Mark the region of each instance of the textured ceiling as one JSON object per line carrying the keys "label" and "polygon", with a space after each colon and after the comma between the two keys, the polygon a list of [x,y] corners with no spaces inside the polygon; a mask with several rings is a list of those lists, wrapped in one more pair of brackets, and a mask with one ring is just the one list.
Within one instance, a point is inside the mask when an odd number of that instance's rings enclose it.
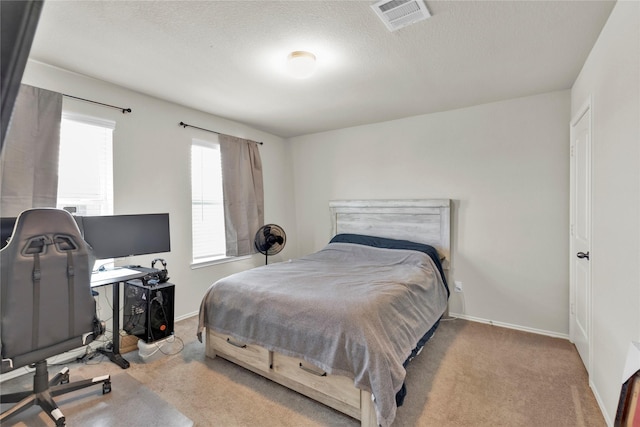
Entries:
{"label": "textured ceiling", "polygon": [[[607,1],[425,1],[433,17],[391,33],[371,10],[369,1],[74,1],[46,0],[31,53],[33,59],[110,82],[141,92],[246,124],[282,137],[294,136],[475,105],[571,87],[615,3]],[[290,79],[283,71],[282,61],[293,50],[312,50],[318,58],[318,70],[309,80]]]}

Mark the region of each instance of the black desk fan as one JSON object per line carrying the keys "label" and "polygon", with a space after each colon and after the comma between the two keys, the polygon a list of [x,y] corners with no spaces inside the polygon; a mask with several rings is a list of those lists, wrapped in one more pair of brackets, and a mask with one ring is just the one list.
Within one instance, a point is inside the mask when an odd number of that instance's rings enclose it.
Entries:
{"label": "black desk fan", "polygon": [[254,239],[254,245],[257,251],[265,255],[265,265],[268,265],[268,256],[277,254],[284,248],[286,241],[286,235],[283,229],[279,226],[275,224],[268,224],[261,227],[257,232]]}

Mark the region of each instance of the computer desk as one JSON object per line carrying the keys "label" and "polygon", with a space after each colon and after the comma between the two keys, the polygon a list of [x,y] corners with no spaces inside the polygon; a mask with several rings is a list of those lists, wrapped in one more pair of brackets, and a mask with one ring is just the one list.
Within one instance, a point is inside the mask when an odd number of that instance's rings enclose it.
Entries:
{"label": "computer desk", "polygon": [[126,268],[116,268],[92,273],[91,284],[91,289],[108,285],[112,285],[113,300],[112,304],[113,310],[113,315],[112,319],[113,325],[113,330],[112,349],[98,348],[97,351],[107,356],[110,360],[118,365],[123,369],[127,369],[130,365],[128,361],[124,359],[120,353],[120,336],[119,332],[120,326],[120,284],[128,280],[142,278],[148,273]]}

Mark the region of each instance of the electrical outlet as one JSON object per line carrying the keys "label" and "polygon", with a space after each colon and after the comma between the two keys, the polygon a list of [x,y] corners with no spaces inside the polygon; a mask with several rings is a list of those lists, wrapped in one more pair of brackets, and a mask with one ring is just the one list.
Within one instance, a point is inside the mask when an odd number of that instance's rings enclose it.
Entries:
{"label": "electrical outlet", "polygon": [[461,281],[455,281],[454,283],[455,287],[456,288],[454,288],[456,292],[462,292],[463,290],[463,285]]}

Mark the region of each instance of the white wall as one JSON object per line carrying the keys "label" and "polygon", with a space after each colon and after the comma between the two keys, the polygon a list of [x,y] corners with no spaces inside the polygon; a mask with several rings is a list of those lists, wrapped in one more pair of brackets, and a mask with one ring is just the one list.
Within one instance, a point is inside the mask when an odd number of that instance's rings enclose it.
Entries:
{"label": "white wall", "polygon": [[329,199],[449,198],[453,200],[452,225],[452,268],[448,280],[463,281],[464,293],[451,295],[450,312],[560,336],[568,336],[568,298],[569,146],[570,91],[561,91],[451,111],[292,138],[298,235],[302,254],[319,249],[328,242],[330,230]]}
{"label": "white wall", "polygon": [[619,1],[614,8],[571,91],[571,109],[573,118],[591,95],[592,101],[592,139],[593,149],[592,172],[592,243],[590,264],[592,269],[592,303],[593,319],[591,384],[609,425],[613,425],[620,391],[622,372],[630,340],[640,341],[640,24],[640,2]]}
{"label": "white wall", "polygon": [[[252,129],[247,126],[151,97],[114,85],[36,62],[30,61],[25,72],[23,83],[71,95],[132,109],[132,114],[123,114],[117,110],[67,98],[63,102],[63,110],[116,121],[114,135],[114,201],[116,214],[170,212],[171,254],[160,254],[167,262],[171,282],[176,285],[175,313],[177,318],[197,312],[202,296],[209,285],[219,278],[264,263],[263,255],[256,255],[249,259],[194,270],[190,268],[191,250],[190,146],[192,138],[207,139],[212,134],[192,128],[185,129],[178,125],[180,121],[236,136],[264,142],[260,149],[263,165],[265,200],[265,221],[280,224],[287,231],[288,241],[284,250],[273,260],[290,258],[296,253],[295,222],[291,165],[289,143],[281,138]],[[148,266],[155,255],[119,259],[118,264],[137,264]]]}

